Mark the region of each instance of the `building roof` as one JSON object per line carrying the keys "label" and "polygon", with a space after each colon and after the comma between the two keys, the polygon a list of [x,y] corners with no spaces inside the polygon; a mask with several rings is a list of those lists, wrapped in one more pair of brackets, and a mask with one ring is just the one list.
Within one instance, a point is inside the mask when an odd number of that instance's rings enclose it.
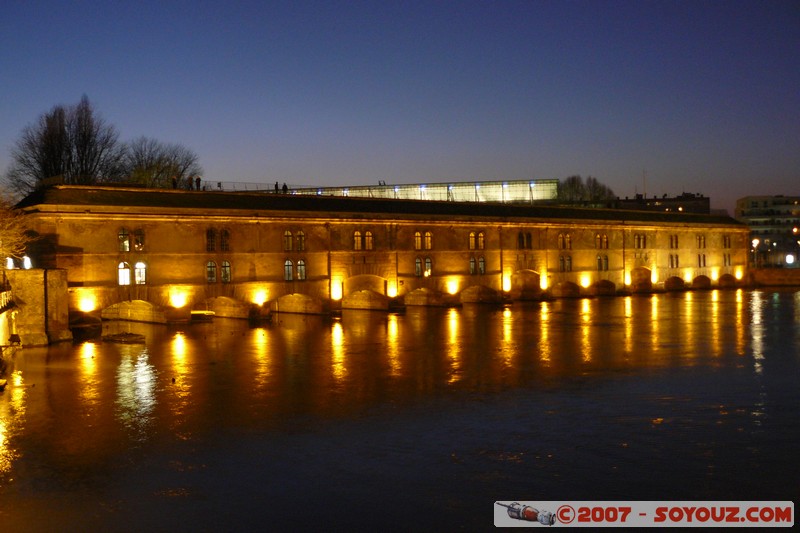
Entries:
{"label": "building roof", "polygon": [[58,185],[38,190],[22,200],[16,207],[27,212],[48,211],[85,211],[90,208],[107,211],[117,208],[136,208],[164,210],[174,210],[175,214],[204,212],[217,214],[221,211],[247,211],[248,215],[254,212],[290,212],[300,216],[323,216],[330,213],[337,213],[340,217],[372,215],[381,218],[424,218],[430,221],[455,217],[487,218],[499,221],[518,219],[565,221],[578,219],[600,223],[656,223],[726,225],[736,227],[745,227],[741,223],[727,216],[680,213],[648,212],[642,211],[545,205],[533,205],[349,197],[297,195],[268,192],[251,192],[196,191],[108,186]]}

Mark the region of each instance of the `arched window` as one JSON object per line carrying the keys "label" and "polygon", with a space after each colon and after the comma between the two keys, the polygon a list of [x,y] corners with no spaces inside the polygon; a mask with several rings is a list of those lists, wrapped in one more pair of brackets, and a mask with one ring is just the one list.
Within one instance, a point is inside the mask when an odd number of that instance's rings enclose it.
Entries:
{"label": "arched window", "polygon": [[129,264],[124,262],[120,262],[118,266],[118,285],[122,286],[131,284],[131,273]]}
{"label": "arched window", "polygon": [[371,231],[366,231],[365,234],[365,249],[368,250],[373,250],[373,235]]}
{"label": "arched window", "polygon": [[469,250],[474,250],[476,246],[476,237],[475,232],[470,232],[469,235],[468,246]]}
{"label": "arched window", "polygon": [[304,260],[298,260],[297,265],[297,279],[300,280],[305,280],[306,278],[306,268]]}
{"label": "arched window", "polygon": [[130,239],[129,234],[127,229],[121,228],[118,233],[119,251],[127,252],[130,251]]}
{"label": "arched window", "polygon": [[230,262],[226,261],[222,261],[221,266],[221,280],[223,283],[227,283],[231,282],[232,277],[231,276],[231,266]]}
{"label": "arched window", "polygon": [[602,271],[603,270],[602,265],[603,265],[602,260],[602,258],[599,254],[596,259],[597,263],[597,269],[598,271]]}
{"label": "arched window", "polygon": [[146,283],[146,267],[145,263],[140,261],[135,264],[134,273],[135,284],[142,285]]}
{"label": "arched window", "polygon": [[477,247],[479,250],[483,250],[485,246],[485,242],[484,233],[482,232],[478,232],[477,237]]}
{"label": "arched window", "polygon": [[206,265],[206,275],[208,283],[216,283],[216,263],[212,261],[208,261]]}
{"label": "arched window", "polygon": [[432,272],[432,262],[431,258],[427,257],[425,259],[425,270],[424,275],[426,276],[430,276]]}
{"label": "arched window", "polygon": [[416,231],[414,235],[414,246],[415,250],[421,250],[422,248],[422,239],[420,231]]}
{"label": "arched window", "polygon": [[293,279],[293,265],[292,261],[287,259],[284,264],[284,280],[287,281],[292,281]]}
{"label": "arched window", "polygon": [[222,229],[220,232],[220,250],[224,252],[230,251],[230,235],[228,229]]}
{"label": "arched window", "polygon": [[208,228],[206,234],[206,252],[212,252],[216,251],[216,230],[212,228]]}
{"label": "arched window", "polygon": [[609,256],[605,255],[603,257],[603,269],[604,271],[608,271],[609,268],[608,257]]}
{"label": "arched window", "polygon": [[291,231],[287,230],[284,233],[283,245],[284,251],[291,251],[292,249],[292,235]]}
{"label": "arched window", "polygon": [[297,250],[300,251],[304,251],[305,249],[305,236],[304,232],[302,230],[298,231],[296,236],[297,240]]}
{"label": "arched window", "polygon": [[525,247],[525,238],[524,233],[520,231],[518,234],[518,249],[524,249]]}
{"label": "arched window", "polygon": [[602,239],[602,248],[604,249],[608,249],[609,245],[608,236],[607,234],[603,234]]}
{"label": "arched window", "polygon": [[469,258],[469,273],[472,275],[476,273],[476,261],[474,257]]}
{"label": "arched window", "polygon": [[360,231],[356,230],[353,235],[353,249],[357,251],[362,249],[362,235]]}
{"label": "arched window", "polygon": [[425,246],[425,250],[431,250],[432,248],[432,234],[430,231],[426,231],[424,236],[425,238],[424,244]]}
{"label": "arched window", "polygon": [[415,258],[415,275],[417,276],[421,276],[422,274],[422,263],[421,259],[419,257]]}
{"label": "arched window", "polygon": [[532,249],[532,236],[530,232],[525,233],[525,247],[528,249]]}
{"label": "arched window", "polygon": [[478,262],[478,270],[479,274],[484,274],[485,272],[485,261],[484,257],[479,257]]}
{"label": "arched window", "polygon": [[601,249],[602,241],[601,235],[598,232],[595,237],[595,245],[596,249]]}
{"label": "arched window", "polygon": [[565,237],[565,249],[571,249],[571,234],[566,234]]}
{"label": "arched window", "polygon": [[564,249],[564,235],[561,233],[559,233],[558,236],[558,249]]}
{"label": "arched window", "polygon": [[572,267],[571,256],[566,256],[565,260],[565,264],[566,272],[570,272],[572,271]]}
{"label": "arched window", "polygon": [[135,251],[142,251],[144,247],[144,233],[142,229],[136,229],[134,232],[133,246]]}

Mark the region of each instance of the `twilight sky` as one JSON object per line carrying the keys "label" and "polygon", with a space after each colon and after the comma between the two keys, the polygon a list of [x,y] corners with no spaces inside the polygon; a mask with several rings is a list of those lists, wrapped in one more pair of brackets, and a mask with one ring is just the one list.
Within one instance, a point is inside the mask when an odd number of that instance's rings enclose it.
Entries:
{"label": "twilight sky", "polygon": [[572,175],[595,176],[619,195],[701,193],[711,197],[713,207],[731,210],[737,197],[758,194],[800,195],[800,7],[795,0],[711,1],[444,1],[150,2],[5,0],[0,18],[0,173],[8,169],[11,148],[24,127],[57,104],[76,104],[85,93],[103,118],[117,128],[123,141],[143,135],[194,149],[209,180],[315,186],[501,179],[562,178]]}

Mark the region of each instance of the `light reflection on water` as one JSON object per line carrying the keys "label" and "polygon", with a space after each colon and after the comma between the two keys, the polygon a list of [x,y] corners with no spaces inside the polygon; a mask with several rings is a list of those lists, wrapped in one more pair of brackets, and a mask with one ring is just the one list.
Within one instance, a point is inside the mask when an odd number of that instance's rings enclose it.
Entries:
{"label": "light reflection on water", "polygon": [[[104,333],[128,331],[144,334],[147,344],[123,345],[95,342],[20,350],[9,362],[10,384],[0,396],[0,498],[4,495],[3,485],[29,487],[19,477],[61,479],[133,462],[131,448],[144,452],[165,442],[201,442],[220,431],[272,432],[291,436],[299,424],[351,421],[389,405],[399,413],[414,413],[414,406],[478,395],[483,405],[505,405],[509,391],[518,391],[524,402],[542,401],[518,412],[512,430],[490,421],[493,433],[506,434],[502,451],[491,451],[479,427],[458,428],[463,437],[477,438],[478,456],[506,480],[514,477],[502,469],[505,457],[547,473],[541,463],[555,453],[537,440],[549,435],[566,443],[550,446],[593,465],[611,461],[616,469],[641,460],[654,469],[663,450],[685,455],[686,468],[707,469],[719,477],[719,457],[749,438],[767,439],[748,446],[746,461],[771,468],[770,446],[787,435],[761,436],[781,408],[796,414],[797,405],[780,405],[780,397],[796,398],[800,337],[800,292],[767,293],[736,290],[517,303],[507,307],[466,306],[456,309],[410,308],[402,315],[344,310],[339,320],[313,316],[278,315],[274,324],[253,328],[240,321],[223,320],[181,327],[105,322]],[[611,418],[614,430],[604,434],[592,405],[601,407],[602,413],[628,412],[623,418]],[[545,417],[548,423],[544,434],[538,429],[523,438],[525,416]],[[453,436],[425,438],[426,446],[444,446]],[[563,462],[557,479],[567,479],[570,466]],[[502,420],[507,410],[498,408],[491,420]],[[591,454],[595,447],[605,450],[598,458]],[[535,395],[548,390],[547,402]],[[367,450],[365,455],[395,452]]]}

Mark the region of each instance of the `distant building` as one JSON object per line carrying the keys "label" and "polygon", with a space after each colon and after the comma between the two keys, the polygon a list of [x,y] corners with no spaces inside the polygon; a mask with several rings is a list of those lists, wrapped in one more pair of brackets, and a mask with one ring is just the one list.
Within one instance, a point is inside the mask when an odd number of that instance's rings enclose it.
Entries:
{"label": "distant building", "polygon": [[668,197],[666,194],[661,197],[653,196],[651,199],[641,194],[636,194],[634,198],[617,199],[615,207],[622,209],[684,213],[711,214],[710,203],[710,199],[702,194],[687,193],[683,193],[676,197]]}
{"label": "distant building", "polygon": [[751,239],[750,258],[751,264],[758,267],[798,267],[798,257],[800,253],[800,196],[749,196],[737,200],[735,218],[749,226]]}

